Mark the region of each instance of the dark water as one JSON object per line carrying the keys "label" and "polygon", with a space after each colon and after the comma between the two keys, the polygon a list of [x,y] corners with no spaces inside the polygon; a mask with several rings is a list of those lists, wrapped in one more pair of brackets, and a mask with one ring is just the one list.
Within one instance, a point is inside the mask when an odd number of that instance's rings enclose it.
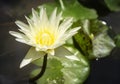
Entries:
{"label": "dark water", "polygon": [[[29,48],[29,46],[23,44],[15,41],[14,38],[15,37],[10,36],[8,32],[10,30],[17,30],[17,26],[14,23],[14,21],[18,19],[23,21],[25,20],[23,16],[28,14],[31,12],[31,8],[35,8],[36,7],[43,2],[40,1],[42,1],[46,2],[47,0],[8,0],[1,0],[0,3],[0,84],[28,84],[28,73],[30,72],[31,68],[32,65],[22,69],[19,69],[19,65],[26,53]],[[105,58],[91,61],[91,70],[90,74],[88,78],[84,84],[120,84],[120,49],[118,48],[116,48],[111,54],[111,55]],[[108,25],[110,25],[113,29],[114,32],[119,33],[120,33],[120,12],[116,12],[118,13],[111,13],[103,16],[99,19],[106,21]]]}
{"label": "dark water", "polygon": [[[111,55],[105,58],[100,59],[91,61],[91,68],[90,75],[85,83],[86,84],[120,84],[120,48],[116,48],[112,51]],[[108,26],[110,26],[112,29],[113,30],[109,33],[112,34],[116,34],[114,33],[118,34],[119,33],[120,35],[120,12],[114,12],[114,13],[112,12],[108,14],[108,10],[107,9],[107,13],[103,13],[103,16],[99,18],[102,20],[106,22],[107,22]],[[105,11],[104,9],[103,12]]]}

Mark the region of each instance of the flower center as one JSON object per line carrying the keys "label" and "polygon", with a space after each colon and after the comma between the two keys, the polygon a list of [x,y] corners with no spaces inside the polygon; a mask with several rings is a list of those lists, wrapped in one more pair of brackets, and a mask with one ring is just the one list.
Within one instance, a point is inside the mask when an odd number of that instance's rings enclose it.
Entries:
{"label": "flower center", "polygon": [[49,31],[43,31],[41,32],[40,32],[37,34],[35,39],[37,44],[40,44],[42,46],[48,46],[52,45],[55,41],[55,37],[54,34]]}

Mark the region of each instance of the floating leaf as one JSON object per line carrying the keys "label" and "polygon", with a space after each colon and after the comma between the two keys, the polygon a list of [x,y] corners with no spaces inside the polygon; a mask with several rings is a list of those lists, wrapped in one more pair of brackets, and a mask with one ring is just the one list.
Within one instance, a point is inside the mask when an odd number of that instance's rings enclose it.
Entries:
{"label": "floating leaf", "polygon": [[72,47],[67,47],[67,48],[71,53],[72,51],[71,55],[65,57],[67,58],[65,59],[60,60],[62,61],[62,64],[64,67],[62,70],[65,81],[65,83],[63,84],[83,84],[83,83],[86,79],[88,75],[89,71],[89,65],[87,61],[85,59],[79,52],[79,51]]}
{"label": "floating leaf", "polygon": [[119,33],[116,37],[115,35],[115,40],[117,48],[118,47],[120,47],[120,35]]}
{"label": "floating leaf", "polygon": [[95,21],[91,21],[91,29],[90,27],[91,33],[95,34],[94,35],[94,39],[92,39],[93,48],[93,52],[92,52],[94,57],[97,58],[101,58],[109,55],[114,47],[115,47],[115,44],[111,37],[108,35],[108,31],[109,29],[105,22],[103,21],[93,20]]}
{"label": "floating leaf", "polygon": [[[63,67],[60,61],[54,58],[50,58],[48,59],[47,68],[43,76],[42,75],[42,79],[41,77],[37,82],[37,84],[57,84],[55,83],[60,84],[64,84],[63,80],[63,76],[61,75],[63,75],[61,71],[61,70]],[[37,68],[34,72],[33,70],[31,77],[33,77],[40,72],[40,68],[38,70]],[[42,65],[42,59],[37,60],[40,62],[36,62]]]}
{"label": "floating leaf", "polygon": [[[47,68],[44,75],[37,81],[37,84],[83,84],[83,83],[87,77],[89,72],[89,65],[85,58],[79,53],[79,51],[74,48],[69,46],[69,47],[67,46],[66,48],[62,47],[61,47],[58,49],[56,49],[56,56],[50,57],[52,56],[47,56],[49,57],[48,59]],[[33,77],[37,74],[39,73],[40,69],[39,70],[35,70],[32,74],[32,78]],[[42,60],[40,59],[36,61],[35,64],[37,63],[37,65],[40,64],[41,66]]]}
{"label": "floating leaf", "polygon": [[53,3],[48,3],[44,4],[41,6],[40,7],[44,6],[44,8],[45,6],[47,10],[49,14],[50,14],[53,9],[57,7],[59,12],[60,11],[62,10],[63,12],[63,17],[72,17],[76,20],[83,19],[93,19],[97,18],[97,15],[95,10],[87,8],[83,6],[76,0],[63,0],[63,2],[65,5],[65,9],[63,10],[60,5],[61,4],[57,2],[59,1],[57,1]]}
{"label": "floating leaf", "polygon": [[99,58],[107,56],[111,53],[111,51],[115,46],[114,41],[106,34],[108,33],[103,33],[99,35],[95,37],[96,38],[92,41],[93,43],[93,55],[97,58]]}
{"label": "floating leaf", "polygon": [[82,20],[84,21],[75,22],[78,24],[78,22],[81,26],[82,27],[78,34],[77,34],[74,36],[76,44],[79,46],[79,50],[86,56],[88,56],[88,58],[99,58],[104,57],[109,55],[111,51],[115,46],[114,42],[110,37],[107,32],[109,28],[107,26],[105,22],[96,20],[87,20],[87,23],[86,20]]}
{"label": "floating leaf", "polygon": [[[76,47],[82,52],[82,54],[89,57],[89,56],[92,52],[92,46],[93,48],[92,43],[90,36],[90,32],[91,34],[90,29],[90,21],[88,20],[80,20],[76,22],[75,22],[73,26],[77,26],[75,25],[80,26],[81,26],[81,30],[79,30],[77,34],[74,36],[75,42]],[[79,47],[78,48],[78,46],[79,46]]]}
{"label": "floating leaf", "polygon": [[89,55],[92,51],[92,42],[89,36],[84,33],[82,29],[80,30],[79,31],[74,37],[75,41],[76,48],[77,47],[82,53],[82,54],[89,57]]}
{"label": "floating leaf", "polygon": [[120,11],[120,0],[105,0],[105,2],[109,9],[113,11]]}

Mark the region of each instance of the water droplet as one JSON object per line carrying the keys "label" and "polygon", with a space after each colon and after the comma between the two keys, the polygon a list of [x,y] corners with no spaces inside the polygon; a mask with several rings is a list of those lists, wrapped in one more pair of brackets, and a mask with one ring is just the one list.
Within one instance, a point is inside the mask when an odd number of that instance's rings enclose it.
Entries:
{"label": "water droplet", "polygon": [[96,58],[96,62],[97,61],[100,59]]}

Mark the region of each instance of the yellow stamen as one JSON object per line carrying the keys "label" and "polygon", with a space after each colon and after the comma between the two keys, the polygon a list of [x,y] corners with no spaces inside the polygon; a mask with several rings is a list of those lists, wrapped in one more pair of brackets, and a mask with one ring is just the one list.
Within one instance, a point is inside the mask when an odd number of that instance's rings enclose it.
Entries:
{"label": "yellow stamen", "polygon": [[55,40],[55,35],[49,30],[44,30],[46,29],[43,30],[39,32],[38,33],[35,38],[37,44],[40,44],[42,46],[49,46],[53,44],[54,44]]}

